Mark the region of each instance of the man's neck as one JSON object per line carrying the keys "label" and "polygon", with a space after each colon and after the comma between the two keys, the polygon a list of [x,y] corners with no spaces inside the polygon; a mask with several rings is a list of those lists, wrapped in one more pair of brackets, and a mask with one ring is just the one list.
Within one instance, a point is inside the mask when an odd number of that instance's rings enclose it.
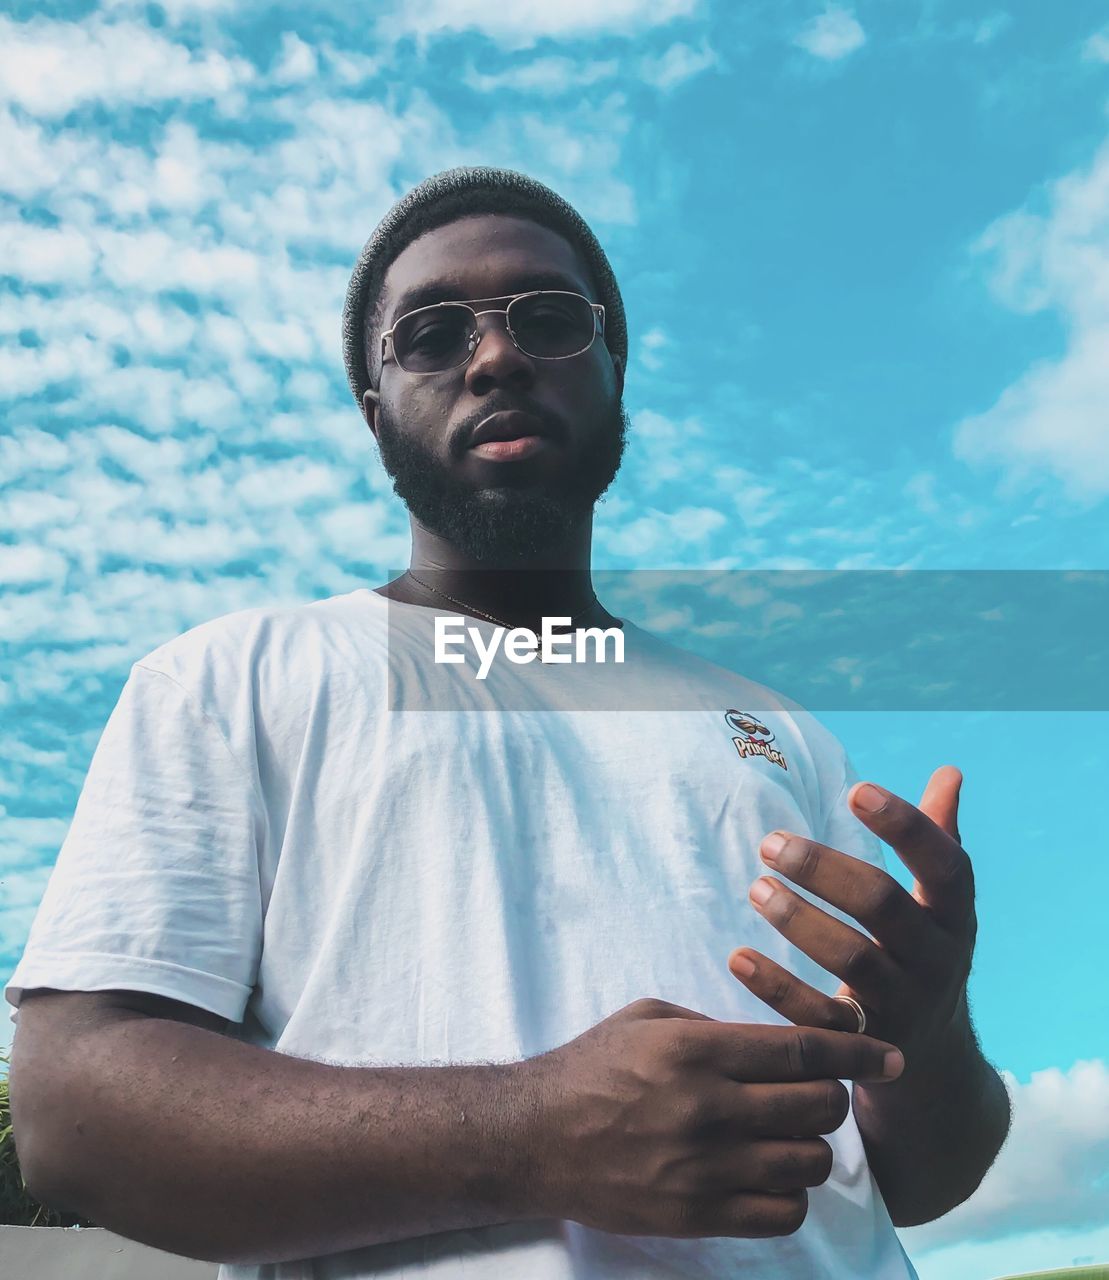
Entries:
{"label": "man's neck", "polygon": [[410,569],[383,587],[376,589],[379,594],[402,602],[467,614],[484,620],[495,619],[504,625],[541,631],[543,617],[575,618],[576,625],[605,626],[618,624],[595,597],[589,570],[543,569],[445,569],[441,566],[420,564],[414,561]]}
{"label": "man's neck", "polygon": [[481,563],[412,520],[413,543],[409,570],[376,591],[393,600],[499,620],[502,624],[539,631],[544,617],[574,617],[576,625],[611,626],[619,624],[595,598],[590,571],[591,519],[582,523],[565,543],[545,549],[543,554],[523,562]]}

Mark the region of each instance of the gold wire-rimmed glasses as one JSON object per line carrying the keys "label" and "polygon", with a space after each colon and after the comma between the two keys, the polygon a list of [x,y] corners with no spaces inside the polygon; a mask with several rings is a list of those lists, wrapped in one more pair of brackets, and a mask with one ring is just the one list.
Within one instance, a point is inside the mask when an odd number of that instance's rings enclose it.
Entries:
{"label": "gold wire-rimmed glasses", "polygon": [[383,364],[387,356],[387,343],[391,343],[395,361],[405,373],[420,375],[443,373],[462,367],[470,361],[481,339],[477,324],[478,316],[491,313],[506,315],[506,328],[517,348],[529,357],[547,360],[572,358],[589,350],[598,334],[604,332],[605,306],[593,303],[577,292],[558,290],[535,290],[511,296],[506,307],[475,310],[476,305],[496,298],[441,302],[416,309],[397,319],[391,328],[381,335]]}

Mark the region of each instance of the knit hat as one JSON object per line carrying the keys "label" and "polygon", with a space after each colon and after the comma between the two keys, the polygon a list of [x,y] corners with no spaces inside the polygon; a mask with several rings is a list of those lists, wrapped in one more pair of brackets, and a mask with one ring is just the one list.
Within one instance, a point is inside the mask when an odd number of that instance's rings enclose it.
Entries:
{"label": "knit hat", "polygon": [[387,269],[400,252],[425,232],[467,215],[489,213],[527,217],[566,237],[579,251],[591,271],[606,310],[604,338],[609,351],[626,365],[627,355],[626,320],[620,291],[608,258],[590,228],[572,206],[550,188],[521,172],[487,167],[456,167],[428,177],[392,206],[363,247],[348,286],[342,320],[344,360],[351,389],[359,406],[370,383],[366,347],[367,312],[378,301]]}

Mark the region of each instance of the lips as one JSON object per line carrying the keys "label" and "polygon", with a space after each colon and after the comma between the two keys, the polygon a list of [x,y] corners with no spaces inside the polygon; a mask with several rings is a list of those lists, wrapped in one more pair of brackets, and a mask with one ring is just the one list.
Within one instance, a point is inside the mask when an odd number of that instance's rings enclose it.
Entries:
{"label": "lips", "polygon": [[485,418],[473,432],[468,442],[468,448],[491,441],[507,441],[529,436],[544,437],[550,435],[541,420],[533,414],[520,410],[508,410],[494,413]]}

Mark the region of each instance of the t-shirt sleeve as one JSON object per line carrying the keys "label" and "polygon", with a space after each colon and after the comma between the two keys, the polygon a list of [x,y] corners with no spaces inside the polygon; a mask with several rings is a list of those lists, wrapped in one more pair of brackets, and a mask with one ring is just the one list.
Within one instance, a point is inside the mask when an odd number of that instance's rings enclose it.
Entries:
{"label": "t-shirt sleeve", "polygon": [[15,1023],[23,990],[39,987],[89,991],[118,988],[153,993],[199,1006],[235,1022],[241,1022],[254,984],[261,949],[262,914],[258,867],[264,820],[252,773],[233,753],[222,731],[185,688],[167,674],[136,663],[96,748],[69,830],[49,879],[20,961],[4,992]]}

